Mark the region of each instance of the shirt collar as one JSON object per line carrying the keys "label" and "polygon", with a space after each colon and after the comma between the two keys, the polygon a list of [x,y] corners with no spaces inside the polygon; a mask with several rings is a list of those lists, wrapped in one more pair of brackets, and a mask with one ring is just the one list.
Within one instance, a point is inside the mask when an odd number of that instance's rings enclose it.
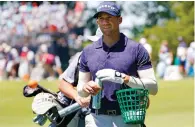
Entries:
{"label": "shirt collar", "polygon": [[[127,44],[128,38],[122,33],[120,33],[120,40],[118,41],[122,41],[119,43],[122,44],[122,42],[125,47]],[[101,36],[98,41],[95,42],[94,45],[95,43],[95,48],[100,48],[104,45],[102,45],[103,43],[103,36]],[[118,42],[117,41],[117,43],[118,43]],[[115,45],[116,45],[116,44],[115,43]]]}
{"label": "shirt collar", "polygon": [[103,41],[101,40],[103,40],[103,36],[102,36],[98,39],[99,40],[94,43],[95,44],[95,48],[101,48],[102,46]]}

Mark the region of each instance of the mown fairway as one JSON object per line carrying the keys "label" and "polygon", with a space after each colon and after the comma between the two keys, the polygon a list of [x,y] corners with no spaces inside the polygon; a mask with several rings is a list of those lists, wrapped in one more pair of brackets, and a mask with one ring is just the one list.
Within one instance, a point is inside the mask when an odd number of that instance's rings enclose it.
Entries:
{"label": "mown fairway", "polygon": [[146,123],[148,127],[193,127],[194,123],[193,124],[194,118],[194,79],[183,79],[185,80],[177,81],[159,81],[159,91],[157,95],[155,96],[151,96],[151,106],[147,112],[147,114]]}
{"label": "mown fairway", "polygon": [[[155,96],[150,96],[151,101],[151,105],[147,113],[146,121],[147,127],[193,127],[194,113],[194,106],[193,108],[194,100],[194,93],[193,95],[194,87],[194,79],[190,78],[179,81],[159,81],[159,93]],[[25,98],[22,93],[23,87],[26,83],[22,81],[0,81],[0,95],[1,99],[0,104],[0,127],[40,127],[33,123],[31,119],[35,116],[32,112],[31,107],[32,98]],[[47,88],[49,88],[54,91],[58,90],[57,89],[57,81],[50,82],[42,81],[41,84]],[[48,123],[44,126],[44,127],[48,127]]]}

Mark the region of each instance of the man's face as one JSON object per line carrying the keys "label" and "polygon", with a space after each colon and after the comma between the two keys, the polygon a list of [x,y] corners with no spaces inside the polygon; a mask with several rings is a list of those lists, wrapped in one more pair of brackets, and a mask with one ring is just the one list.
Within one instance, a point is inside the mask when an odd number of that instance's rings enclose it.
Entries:
{"label": "man's face", "polygon": [[108,36],[111,35],[113,35],[113,33],[118,32],[119,32],[119,25],[122,21],[122,17],[114,16],[111,15],[107,13],[102,12],[98,14],[97,23],[98,24],[100,28],[103,33],[104,34]]}

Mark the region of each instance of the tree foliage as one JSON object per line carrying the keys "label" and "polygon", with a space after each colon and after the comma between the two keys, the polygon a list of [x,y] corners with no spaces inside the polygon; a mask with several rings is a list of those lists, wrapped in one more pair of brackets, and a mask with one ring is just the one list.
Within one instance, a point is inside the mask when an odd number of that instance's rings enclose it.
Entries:
{"label": "tree foliage", "polygon": [[142,36],[145,36],[148,40],[148,42],[152,45],[153,49],[153,53],[152,55],[155,61],[158,57],[158,51],[160,47],[162,40],[168,40],[169,44],[169,46],[174,54],[175,54],[178,43],[177,37],[181,36],[183,37],[185,42],[188,44],[194,40],[194,2],[184,2],[186,1],[180,2],[173,1],[169,3],[170,7],[170,9],[174,12],[176,17],[175,19],[173,18],[163,22],[163,24],[159,25],[155,25],[150,28],[148,28],[146,27]]}
{"label": "tree foliage", "polygon": [[132,8],[130,9],[132,13],[133,14],[137,16],[144,15],[146,15],[146,19],[145,24],[137,26],[134,26],[134,29],[133,27],[132,32],[135,38],[139,37],[143,32],[145,28],[150,28],[156,25],[160,25],[165,21],[172,19],[176,19],[176,16],[173,10],[171,9],[172,3],[167,1],[143,1],[134,6],[137,8]]}

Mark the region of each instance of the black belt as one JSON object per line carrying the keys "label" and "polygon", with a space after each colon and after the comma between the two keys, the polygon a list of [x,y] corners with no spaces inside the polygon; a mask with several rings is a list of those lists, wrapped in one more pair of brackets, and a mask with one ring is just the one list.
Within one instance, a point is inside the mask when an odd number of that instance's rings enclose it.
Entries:
{"label": "black belt", "polygon": [[91,112],[96,114],[97,115],[102,115],[100,114],[105,115],[112,115],[114,116],[121,115],[121,113],[119,105],[117,101],[111,101],[109,100],[105,97],[101,99],[101,108],[97,110],[96,110],[92,108],[92,105],[90,106]]}
{"label": "black belt", "polygon": [[114,116],[121,115],[121,112],[117,110],[103,110],[99,109],[101,110],[91,109],[91,113],[95,113],[97,115],[107,115]]}

